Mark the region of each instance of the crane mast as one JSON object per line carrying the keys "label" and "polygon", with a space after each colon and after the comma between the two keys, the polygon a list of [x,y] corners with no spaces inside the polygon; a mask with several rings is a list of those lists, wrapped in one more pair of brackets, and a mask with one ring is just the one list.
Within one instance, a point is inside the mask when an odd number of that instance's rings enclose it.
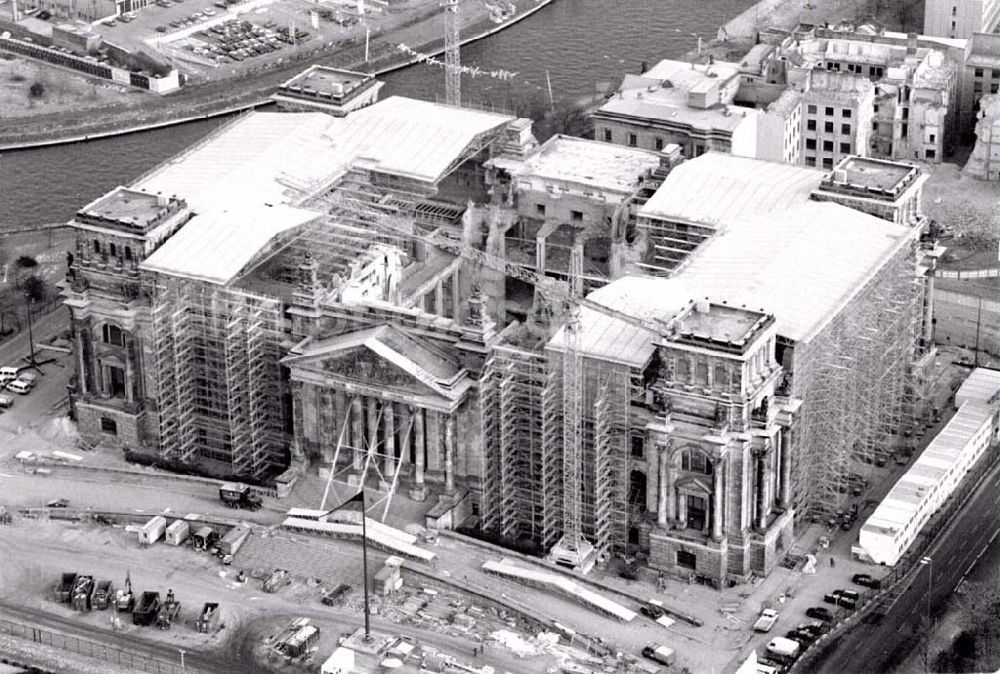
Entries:
{"label": "crane mast", "polygon": [[459,0],[445,0],[444,22],[445,38],[445,58],[446,102],[450,105],[461,106],[461,73],[460,50],[460,15]]}

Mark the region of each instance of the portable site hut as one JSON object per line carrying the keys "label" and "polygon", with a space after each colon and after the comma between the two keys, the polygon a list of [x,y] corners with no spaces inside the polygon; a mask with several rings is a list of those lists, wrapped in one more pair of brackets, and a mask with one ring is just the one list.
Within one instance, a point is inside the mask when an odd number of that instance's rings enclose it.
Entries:
{"label": "portable site hut", "polygon": [[189,523],[184,520],[175,520],[166,530],[166,534],[165,539],[168,544],[176,546],[182,545],[189,535],[190,527]]}
{"label": "portable site hut", "polygon": [[140,545],[151,545],[157,541],[163,536],[166,529],[166,519],[161,516],[154,516],[141,527],[138,533]]}
{"label": "portable site hut", "polygon": [[250,533],[250,528],[244,525],[238,525],[229,531],[221,540],[218,546],[221,553],[228,555],[235,555],[246,540]]}
{"label": "portable site hut", "polygon": [[205,549],[209,547],[215,534],[212,527],[205,525],[196,529],[193,535],[195,543],[195,547],[199,549]]}
{"label": "portable site hut", "polygon": [[351,649],[344,647],[338,647],[325,662],[321,665],[321,674],[350,674],[354,671],[355,663],[355,652]]}

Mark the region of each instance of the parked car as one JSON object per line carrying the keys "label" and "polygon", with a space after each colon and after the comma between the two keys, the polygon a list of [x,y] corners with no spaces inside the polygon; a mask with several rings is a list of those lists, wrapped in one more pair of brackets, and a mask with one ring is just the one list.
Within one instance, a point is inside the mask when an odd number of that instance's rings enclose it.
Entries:
{"label": "parked car", "polygon": [[647,617],[653,620],[657,620],[665,615],[664,610],[660,607],[653,604],[646,603],[640,607],[640,612]]}
{"label": "parked car", "polygon": [[66,508],[70,504],[69,500],[64,498],[54,500],[50,501],[45,505],[50,508]]}
{"label": "parked car", "polygon": [[33,385],[30,383],[19,379],[7,384],[6,389],[13,392],[23,395],[28,394],[31,390]]}
{"label": "parked car", "polygon": [[804,646],[809,645],[817,639],[819,635],[815,635],[810,631],[795,629],[797,630],[792,630],[786,633],[785,637],[792,640],[796,641]]}
{"label": "parked car", "polygon": [[761,632],[766,632],[770,631],[778,619],[779,615],[777,611],[773,609],[768,608],[763,610],[754,625],[754,631]]}
{"label": "parked car", "polygon": [[14,404],[14,399],[12,396],[5,394],[0,394],[0,408],[9,408]]}
{"label": "parked car", "polygon": [[812,607],[806,610],[806,616],[815,619],[825,622],[833,622],[834,616],[830,610],[824,607]]}
{"label": "parked car", "polygon": [[870,588],[876,589],[880,588],[881,582],[880,580],[874,578],[868,574],[855,574],[852,578],[852,582],[855,584]]}

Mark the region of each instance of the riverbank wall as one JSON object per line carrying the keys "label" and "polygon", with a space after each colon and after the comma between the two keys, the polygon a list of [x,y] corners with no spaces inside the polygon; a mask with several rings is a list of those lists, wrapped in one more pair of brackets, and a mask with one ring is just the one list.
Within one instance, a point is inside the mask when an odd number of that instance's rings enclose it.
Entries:
{"label": "riverbank wall", "polygon": [[[0,136],[15,139],[7,142],[0,141],[0,152],[5,152],[76,143],[179,125],[191,122],[231,115],[272,104],[270,93],[278,86],[272,81],[261,87],[256,87],[241,101],[234,104],[232,94],[217,101],[206,101],[196,96],[182,102],[164,100],[163,104],[171,107],[156,119],[143,118],[135,125],[136,109],[124,107],[96,122],[85,125],[89,116],[80,113],[69,115],[52,131],[32,134],[28,129],[19,129],[19,120],[8,120]],[[304,61],[291,68],[281,79],[286,79],[316,62],[334,60],[338,62],[323,64],[339,68],[364,71],[379,76],[407,68],[420,62],[421,58],[393,49],[369,61],[353,62],[348,55],[357,47],[349,47],[338,54],[327,54],[308,62]],[[460,41],[465,46],[487,38],[520,23],[554,2],[556,0],[538,0],[501,25],[486,21],[467,27],[472,33]],[[444,53],[444,37],[410,47],[423,56],[437,57]],[[23,126],[34,123],[31,117],[24,119]]]}

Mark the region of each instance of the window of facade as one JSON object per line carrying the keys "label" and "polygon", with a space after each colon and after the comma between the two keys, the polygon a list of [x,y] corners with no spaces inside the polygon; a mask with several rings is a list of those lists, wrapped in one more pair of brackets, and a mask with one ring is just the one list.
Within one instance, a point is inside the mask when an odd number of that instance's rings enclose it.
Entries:
{"label": "window of facade", "polygon": [[840,150],[839,148],[840,153],[845,154],[850,154],[851,152],[851,148],[849,143],[840,143]]}
{"label": "window of facade", "polygon": [[694,383],[705,386],[708,384],[708,364],[703,362],[698,362],[695,367],[695,372]]}
{"label": "window of facade", "polygon": [[815,157],[809,156],[808,155],[805,159],[805,165],[811,167],[815,167],[816,163]]}
{"label": "window of facade", "polygon": [[122,347],[124,346],[124,332],[117,326],[113,324],[107,323],[103,325],[102,334],[104,343]]}
{"label": "window of facade", "polygon": [[695,156],[697,157],[703,155],[706,151],[705,146],[700,144],[697,144],[695,148]]}
{"label": "window of facade", "polygon": [[700,496],[686,495],[687,515],[687,526],[691,529],[697,531],[701,531],[705,529],[708,519],[708,504],[706,499]]}
{"label": "window of facade", "polygon": [[571,210],[571,220],[574,222],[583,222],[583,214],[581,211]]}
{"label": "window of facade", "polygon": [[974,83],[974,93],[981,93],[983,90],[983,85],[981,81],[977,81],[975,82]]}
{"label": "window of facade", "polygon": [[826,169],[832,168],[833,164],[833,162],[832,158],[828,157],[824,158],[823,157],[822,164],[823,168],[828,168]]}
{"label": "window of facade", "polygon": [[682,469],[686,471],[706,475],[712,475],[712,463],[705,454],[697,450],[685,450],[682,455]]}
{"label": "window of facade", "polygon": [[932,149],[927,149],[926,152],[926,158],[929,159],[935,159],[936,157],[936,151]]}
{"label": "window of facade", "polygon": [[817,112],[817,106],[815,105],[808,105],[807,108],[807,112],[810,114],[816,114]]}
{"label": "window of facade", "polygon": [[101,417],[100,421],[101,429],[102,433],[107,433],[113,435],[117,435],[117,425],[115,420],[105,417]]}
{"label": "window of facade", "polygon": [[132,259],[132,251],[130,247],[126,246],[124,250],[125,259],[131,261]]}
{"label": "window of facade", "polygon": [[612,142],[612,130],[610,129],[604,129],[604,141],[608,142]]}
{"label": "window of facade", "polygon": [[664,147],[664,141],[661,137],[656,137],[654,142],[655,144],[655,149],[658,150],[662,150]]}
{"label": "window of facade", "polygon": [[832,122],[825,122],[824,125],[824,132],[831,133],[835,132],[834,131],[834,123]]}
{"label": "window of facade", "polygon": [[116,246],[114,243],[110,243],[109,246],[109,253],[110,257],[115,257],[116,255]]}
{"label": "window of facade", "polygon": [[111,397],[116,398],[125,398],[126,390],[126,382],[124,368],[113,366],[107,366],[108,380],[108,392]]}
{"label": "window of facade", "polygon": [[807,120],[807,130],[811,131],[815,131],[816,129],[816,120],[812,119],[808,119],[810,120]]}
{"label": "window of facade", "polygon": [[808,138],[805,143],[806,149],[813,150],[817,149],[816,148],[816,139],[812,138]]}
{"label": "window of facade", "polygon": [[690,362],[685,358],[677,359],[676,374],[678,381],[687,382],[690,380]]}
{"label": "window of facade", "polygon": [[825,110],[825,116],[833,116],[835,111],[833,107],[826,107]]}
{"label": "window of facade", "polygon": [[96,239],[93,242],[93,247],[94,253],[100,254],[99,253],[101,252],[100,241]]}
{"label": "window of facade", "polygon": [[637,144],[637,135],[635,134],[630,133],[629,136],[629,146],[635,147]]}
{"label": "window of facade", "polygon": [[630,451],[631,457],[640,459],[644,457],[644,437],[641,435],[631,435]]}
{"label": "window of facade", "polygon": [[833,141],[827,140],[823,142],[823,151],[826,152],[832,152],[833,150]]}
{"label": "window of facade", "polygon": [[984,72],[982,68],[975,68],[974,73],[974,77],[979,78],[983,77]]}
{"label": "window of facade", "polygon": [[935,143],[936,141],[936,134],[929,134],[929,142],[931,143]]}
{"label": "window of facade", "polygon": [[1000,87],[1000,83],[994,82],[990,84],[990,94],[994,94],[998,93],[998,87]]}
{"label": "window of facade", "polygon": [[841,127],[841,133],[845,135],[850,135],[851,133],[851,125],[849,124],[842,124]]}
{"label": "window of facade", "polygon": [[546,212],[546,208],[544,204],[537,204],[536,207],[536,214],[539,215],[544,216]]}
{"label": "window of facade", "polygon": [[908,124],[903,122],[902,127],[902,135],[904,136],[908,136]]}
{"label": "window of facade", "polygon": [[851,118],[852,114],[852,113],[851,109],[846,108],[842,110],[842,117],[846,119],[847,119]]}
{"label": "window of facade", "polygon": [[683,550],[678,550],[676,554],[676,564],[678,566],[694,570],[697,568],[697,559],[695,554],[691,552]]}
{"label": "window of facade", "polygon": [[721,365],[717,365],[714,370],[713,384],[716,389],[723,390],[729,388],[729,378],[726,369]]}

